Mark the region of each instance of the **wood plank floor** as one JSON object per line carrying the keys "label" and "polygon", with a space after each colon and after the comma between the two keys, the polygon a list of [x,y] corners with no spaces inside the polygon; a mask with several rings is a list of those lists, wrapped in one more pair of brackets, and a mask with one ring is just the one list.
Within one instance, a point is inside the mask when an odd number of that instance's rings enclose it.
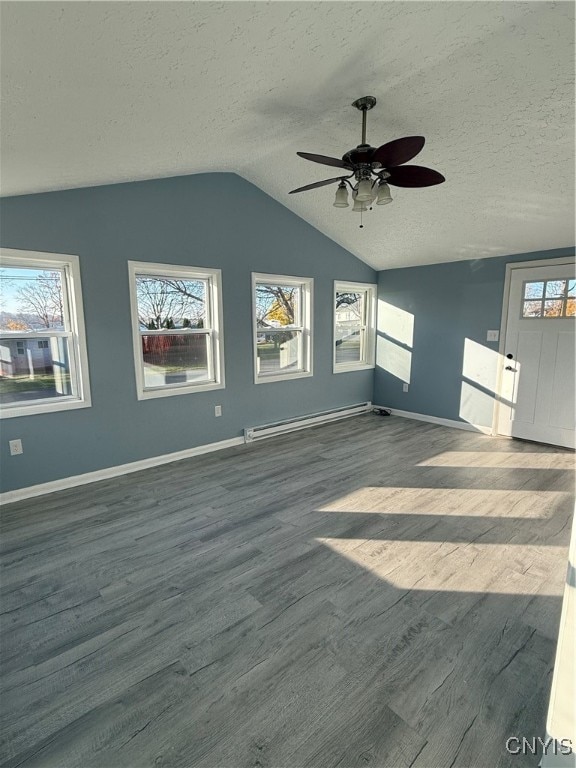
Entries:
{"label": "wood plank floor", "polygon": [[5,506],[2,518],[2,765],[7,767],[188,768],[350,768],[354,766],[436,768],[537,765],[538,757],[506,754],[505,741],[509,736],[543,736],[573,508],[574,456],[570,451],[485,436],[407,420],[371,414]]}

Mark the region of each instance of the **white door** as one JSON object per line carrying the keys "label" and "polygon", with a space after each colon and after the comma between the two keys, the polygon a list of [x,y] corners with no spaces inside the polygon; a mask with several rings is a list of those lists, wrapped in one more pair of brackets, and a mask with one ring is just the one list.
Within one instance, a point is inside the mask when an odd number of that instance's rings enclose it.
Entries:
{"label": "white door", "polygon": [[505,340],[498,428],[500,434],[573,448],[575,444],[575,338],[576,291],[575,269],[573,264],[512,268]]}

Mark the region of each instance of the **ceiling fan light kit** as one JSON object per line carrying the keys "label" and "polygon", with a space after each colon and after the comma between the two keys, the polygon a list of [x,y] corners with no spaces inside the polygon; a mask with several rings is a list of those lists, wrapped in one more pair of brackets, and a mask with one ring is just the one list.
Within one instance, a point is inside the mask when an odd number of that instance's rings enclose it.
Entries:
{"label": "ceiling fan light kit", "polygon": [[[416,136],[406,137],[389,142],[377,148],[366,143],[366,127],[367,111],[376,106],[376,97],[366,96],[354,101],[352,105],[362,112],[362,142],[355,148],[345,153],[341,159],[304,152],[296,152],[300,157],[317,163],[345,169],[351,173],[306,185],[290,191],[290,195],[330,184],[339,182],[333,205],[338,208],[349,207],[347,186],[352,192],[353,204],[352,211],[362,213],[370,208],[375,200],[377,205],[384,205],[393,201],[389,185],[416,188],[436,185],[445,181],[444,176],[435,170],[416,165],[404,165],[421,151],[425,142],[424,137]],[[354,176],[355,184],[349,181]]]}
{"label": "ceiling fan light kit", "polygon": [[378,205],[382,205],[390,203],[393,201],[390,191],[389,185],[385,181],[380,181],[378,184],[377,198],[376,203]]}
{"label": "ceiling fan light kit", "polygon": [[342,208],[349,207],[348,198],[348,192],[345,182],[341,181],[336,191],[335,200],[333,204],[335,208],[336,207]]}

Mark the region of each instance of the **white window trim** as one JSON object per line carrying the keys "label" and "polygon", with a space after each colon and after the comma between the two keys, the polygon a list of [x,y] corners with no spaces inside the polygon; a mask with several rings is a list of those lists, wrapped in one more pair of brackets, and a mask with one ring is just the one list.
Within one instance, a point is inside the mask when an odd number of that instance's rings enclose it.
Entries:
{"label": "white window trim", "polygon": [[[377,286],[372,284],[334,280],[333,303],[333,374],[344,373],[353,371],[375,369],[376,330],[376,306]],[[336,295],[343,292],[365,292],[366,296],[365,359],[355,363],[337,363],[336,358]]]}
{"label": "white window trim", "polygon": [[[253,358],[254,380],[255,384],[262,384],[311,377],[313,373],[313,356],[312,352],[313,342],[313,293],[314,279],[310,278],[262,273],[252,273],[252,309],[253,331]],[[303,360],[303,369],[296,372],[263,376],[259,375],[257,365],[258,354],[257,347],[257,338],[261,331],[257,326],[256,309],[256,287],[258,283],[286,285],[300,287],[302,291],[302,325],[293,327],[285,330],[302,330]]]}
{"label": "white window trim", "polygon": [[[222,291],[221,269],[216,269],[159,263],[128,261],[131,314],[135,373],[138,400],[142,400],[221,389],[225,388],[224,366]],[[140,328],[138,318],[138,310],[136,286],[136,276],[142,275],[207,280],[210,297],[211,318],[213,327],[212,332],[212,358],[214,369],[214,381],[199,383],[172,384],[154,388],[145,387]],[[190,329],[190,333],[198,334],[211,332],[207,329]],[[167,330],[165,334],[174,335],[175,330]]]}
{"label": "white window trim", "polygon": [[82,297],[79,259],[77,255],[49,253],[2,248],[0,252],[1,265],[16,267],[46,268],[63,269],[67,299],[64,306],[65,322],[70,331],[56,331],[48,328],[45,332],[26,333],[26,338],[36,338],[50,336],[63,336],[69,338],[70,376],[73,394],[55,399],[50,398],[23,403],[7,404],[1,407],[0,418],[9,418],[91,407],[88,359]]}

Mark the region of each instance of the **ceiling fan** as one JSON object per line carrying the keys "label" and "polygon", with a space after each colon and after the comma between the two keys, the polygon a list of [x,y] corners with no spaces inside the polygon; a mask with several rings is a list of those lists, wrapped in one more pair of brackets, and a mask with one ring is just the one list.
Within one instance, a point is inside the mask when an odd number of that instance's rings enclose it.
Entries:
{"label": "ceiling fan", "polygon": [[[376,105],[376,97],[366,96],[355,100],[352,105],[362,112],[362,143],[345,153],[341,159],[303,152],[296,152],[300,157],[317,163],[345,169],[351,173],[309,184],[290,191],[290,194],[298,193],[334,183],[339,182],[334,207],[349,207],[347,186],[351,188],[354,205],[353,210],[362,213],[375,201],[378,206],[392,202],[389,185],[401,187],[424,187],[439,184],[445,181],[444,176],[437,171],[421,166],[404,164],[416,156],[423,148],[425,141],[423,136],[411,136],[398,139],[375,148],[366,143],[366,113]],[[354,185],[349,181],[352,177],[356,178]]]}

